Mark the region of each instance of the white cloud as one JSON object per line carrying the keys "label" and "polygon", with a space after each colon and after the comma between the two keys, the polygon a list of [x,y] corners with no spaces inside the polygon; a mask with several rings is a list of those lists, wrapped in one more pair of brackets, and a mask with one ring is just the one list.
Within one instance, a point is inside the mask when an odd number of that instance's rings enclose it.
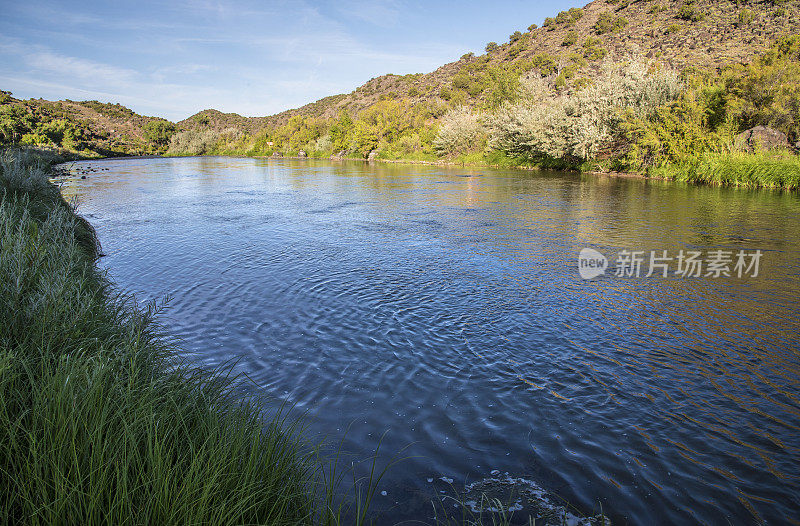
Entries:
{"label": "white cloud", "polygon": [[53,73],[114,85],[125,85],[135,78],[137,73],[132,70],[80,58],[72,57],[50,51],[36,51],[25,53],[25,59],[33,68]]}

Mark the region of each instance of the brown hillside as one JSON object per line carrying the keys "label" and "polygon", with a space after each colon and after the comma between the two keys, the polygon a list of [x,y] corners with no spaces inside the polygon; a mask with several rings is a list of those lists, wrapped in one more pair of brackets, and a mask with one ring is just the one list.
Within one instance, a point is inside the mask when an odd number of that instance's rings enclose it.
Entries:
{"label": "brown hillside", "polygon": [[148,153],[147,144],[142,128],[147,122],[164,119],[139,115],[128,108],[119,104],[103,103],[96,101],[85,101],[79,102],[67,100],[53,102],[42,99],[20,100],[10,96],[4,104],[8,106],[15,106],[36,120],[44,122],[61,119],[72,122],[86,131],[86,137],[91,149],[101,154],[112,155],[121,153],[130,154],[139,154]]}
{"label": "brown hillside", "polygon": [[[313,103],[266,118],[247,118],[234,114],[214,113],[210,126],[214,128],[238,127],[250,130],[284,122],[294,115],[333,117],[341,110],[357,113],[381,100],[403,98],[416,102],[424,101],[447,103],[444,96],[453,91],[453,82],[460,73],[468,76],[492,66],[517,66],[519,70],[548,73],[548,59],[552,60],[555,75],[570,67],[571,82],[596,76],[604,60],[617,61],[634,58],[652,60],[681,69],[690,66],[701,68],[721,68],[731,64],[749,62],[755,54],[763,52],[778,37],[795,33],[800,25],[800,3],[796,0],[735,1],[725,0],[595,0],[581,9],[579,19],[568,12],[557,14],[542,27],[523,31],[509,42],[482,56],[467,55],[430,73],[402,76],[390,74],[374,78],[349,94],[332,96]],[[483,94],[467,95],[463,103],[476,104],[483,100]],[[196,116],[179,123],[181,127],[192,128]],[[200,113],[211,115],[211,109]],[[541,71],[532,62],[540,65]]]}
{"label": "brown hillside", "polygon": [[[389,74],[374,78],[350,93],[330,96],[313,103],[268,117],[249,117],[208,109],[177,123],[177,129],[235,129],[250,133],[266,127],[284,123],[293,116],[335,117],[341,110],[356,114],[382,100],[405,99],[413,103],[426,102],[442,106],[459,104],[476,105],[487,101],[483,77],[488,71],[504,68],[516,75],[522,74],[561,77],[563,88],[584,83],[597,76],[604,61],[639,59],[650,60],[676,67],[721,68],[731,64],[750,62],[753,56],[766,50],[776,38],[795,33],[800,25],[800,0],[730,1],[726,0],[596,0],[583,7],[556,14],[541,27],[516,32],[508,41],[477,57],[471,53],[428,74],[400,75]],[[95,151],[140,153],[149,152],[142,125],[158,118],[139,115],[124,106],[93,101],[65,101],[51,102],[40,99],[12,100],[6,104],[19,104],[45,118],[74,120],[89,131]]]}

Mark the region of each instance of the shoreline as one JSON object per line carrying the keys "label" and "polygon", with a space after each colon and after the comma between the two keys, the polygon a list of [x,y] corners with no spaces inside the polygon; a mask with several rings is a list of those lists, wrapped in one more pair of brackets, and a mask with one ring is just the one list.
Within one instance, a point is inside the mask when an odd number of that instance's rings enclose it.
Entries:
{"label": "shoreline", "polygon": [[653,170],[657,174],[650,174],[639,171],[624,172],[615,170],[607,171],[546,168],[530,165],[510,165],[487,163],[464,163],[443,159],[434,161],[413,159],[366,159],[362,157],[324,157],[285,155],[278,157],[270,155],[209,154],[203,155],[128,155],[66,159],[71,153],[46,152],[51,158],[54,169],[63,171],[69,163],[85,161],[108,161],[118,159],[140,160],[145,159],[178,159],[186,157],[217,157],[243,159],[342,162],[400,164],[449,168],[508,170],[518,170],[530,172],[556,172],[622,179],[632,179],[735,188],[754,189],[758,188],[796,192],[800,191],[800,156],[791,153],[777,154],[768,152],[750,153],[742,152],[717,154],[709,153],[683,165],[668,165]]}
{"label": "shoreline", "polygon": [[[313,524],[315,516],[328,523],[339,523],[351,505],[333,493],[337,489],[324,478],[328,460],[320,455],[320,447],[303,434],[302,419],[287,409],[268,410],[263,400],[239,392],[241,379],[224,370],[209,370],[189,365],[160,325],[159,304],[142,305],[111,281],[98,266],[100,244],[94,227],[66,201],[52,178],[57,175],[56,157],[23,150],[3,155],[0,164],[0,232],[0,278],[8,285],[0,298],[4,320],[0,327],[0,339],[7,345],[0,354],[0,467],[4,474],[4,491],[0,496],[0,524],[63,523],[65,508],[75,523],[92,523],[98,517],[109,523],[160,524]],[[359,512],[359,523],[363,523],[367,512]]]}
{"label": "shoreline", "polygon": [[[205,155],[160,155],[114,156],[63,161],[53,166],[57,170],[65,170],[65,164],[84,161],[135,160],[204,157],[236,158],[243,159],[307,161],[333,162],[357,162],[369,165],[378,163],[417,166],[432,166],[446,168],[517,170],[531,172],[540,172],[544,171],[598,177],[606,177],[618,179],[632,179],[646,181],[658,181],[706,186],[746,189],[763,189],[796,192],[800,191],[800,184],[781,185],[754,184],[746,182],[719,180],[694,177],[687,171],[686,178],[651,175],[641,172],[607,171],[590,170],[586,171],[561,169],[549,169],[528,165],[511,165],[462,163],[444,160],[432,161],[425,160],[385,159],[378,158],[371,160],[359,157],[332,157],[292,156],[288,155],[277,157],[270,155],[259,156],[220,154],[209,154]],[[759,160],[756,154],[744,154],[755,162]],[[681,167],[669,167],[675,175],[681,172]],[[798,173],[795,177],[800,176],[800,156],[797,156]],[[775,163],[782,162],[776,158]]]}
{"label": "shoreline", "polygon": [[670,180],[665,178],[648,176],[642,172],[598,171],[586,171],[559,169],[549,169],[528,165],[516,165],[506,166],[498,164],[472,164],[441,160],[436,161],[405,159],[383,159],[379,158],[372,160],[356,157],[339,157],[283,156],[277,157],[269,155],[250,156],[246,155],[210,154],[204,155],[148,155],[126,156],[112,156],[93,158],[85,158],[60,162],[56,166],[61,166],[68,163],[91,161],[131,160],[154,159],[169,159],[213,157],[246,159],[312,161],[339,162],[345,161],[352,162],[359,162],[367,164],[379,163],[390,164],[399,164],[473,169],[486,168],[502,170],[503,169],[537,172],[543,171],[625,178],[663,180]]}

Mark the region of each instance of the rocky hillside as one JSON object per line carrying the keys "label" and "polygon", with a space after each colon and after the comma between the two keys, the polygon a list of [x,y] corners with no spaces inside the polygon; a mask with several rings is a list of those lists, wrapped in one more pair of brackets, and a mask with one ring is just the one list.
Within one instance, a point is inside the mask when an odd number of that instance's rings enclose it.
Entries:
{"label": "rocky hillside", "polygon": [[[237,115],[224,119],[224,128],[244,121],[248,129],[284,123],[292,116],[334,117],[342,110],[355,114],[382,100],[391,99],[448,103],[455,98],[467,105],[481,104],[486,98],[482,75],[496,66],[524,73],[562,76],[565,87],[587,82],[598,74],[604,61],[639,59],[653,60],[680,69],[690,66],[698,68],[721,68],[733,64],[750,62],[754,55],[764,52],[776,38],[796,33],[800,27],[800,0],[730,1],[726,0],[596,0],[582,8],[556,13],[541,27],[531,26],[512,34],[508,42],[500,44],[489,43],[485,55],[465,54],[460,60],[445,65],[430,73],[399,76],[390,74],[374,78],[349,94],[328,97],[316,102],[263,119],[247,119]],[[194,117],[181,122],[180,126],[188,126]]]}
{"label": "rocky hillside", "polygon": [[[389,74],[374,78],[350,93],[331,96],[305,106],[268,117],[249,117],[207,109],[176,124],[176,130],[254,133],[265,128],[286,124],[292,116],[325,118],[334,117],[345,111],[353,117],[382,101],[404,100],[410,105],[423,102],[430,108],[490,105],[504,85],[504,78],[517,78],[521,75],[550,77],[557,88],[568,90],[589,84],[598,76],[604,63],[634,59],[655,61],[680,69],[688,67],[719,69],[729,65],[750,62],[754,56],[765,51],[776,38],[795,33],[800,25],[800,0],[595,0],[584,7],[553,14],[541,27],[532,26],[515,31],[505,43],[488,43],[484,55],[465,54],[460,60],[445,65],[432,72],[400,76]],[[164,120],[140,115],[118,104],[67,101],[50,102],[39,99],[20,101],[6,94],[0,104],[0,142],[18,141],[26,128],[18,125],[20,119],[42,123],[55,119],[67,120],[85,136],[80,144],[102,155],[117,153],[154,153],[165,149],[164,137],[172,131]],[[38,133],[28,133],[27,141],[48,141]]]}
{"label": "rocky hillside", "polygon": [[138,154],[153,153],[156,149],[151,131],[153,123],[170,126],[164,119],[139,115],[130,109],[119,104],[103,103],[96,101],[85,101],[79,102],[67,100],[53,102],[42,99],[21,100],[13,97],[9,92],[4,92],[0,100],[0,143],[20,143],[48,147],[62,147],[66,149],[100,155]]}
{"label": "rocky hillside", "polygon": [[177,123],[178,128],[184,130],[195,130],[210,129],[222,131],[228,129],[235,129],[251,133],[264,127],[267,123],[267,117],[244,117],[235,113],[224,113],[214,109],[207,109]]}

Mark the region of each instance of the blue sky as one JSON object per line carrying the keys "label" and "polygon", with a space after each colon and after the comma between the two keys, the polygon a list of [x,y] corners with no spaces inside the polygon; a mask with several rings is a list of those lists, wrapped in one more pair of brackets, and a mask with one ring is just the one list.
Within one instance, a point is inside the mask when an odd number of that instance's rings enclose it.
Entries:
{"label": "blue sky", "polygon": [[253,117],[267,115],[308,103],[333,94],[349,92],[371,78],[382,74],[427,72],[470,51],[481,54],[487,41],[507,42],[509,35],[569,7],[582,6],[586,1],[491,1],[446,2],[407,0],[261,1],[208,0],[67,2],[0,0],[0,88],[22,98],[97,100],[122,103],[140,113],[179,120],[208,107]]}

